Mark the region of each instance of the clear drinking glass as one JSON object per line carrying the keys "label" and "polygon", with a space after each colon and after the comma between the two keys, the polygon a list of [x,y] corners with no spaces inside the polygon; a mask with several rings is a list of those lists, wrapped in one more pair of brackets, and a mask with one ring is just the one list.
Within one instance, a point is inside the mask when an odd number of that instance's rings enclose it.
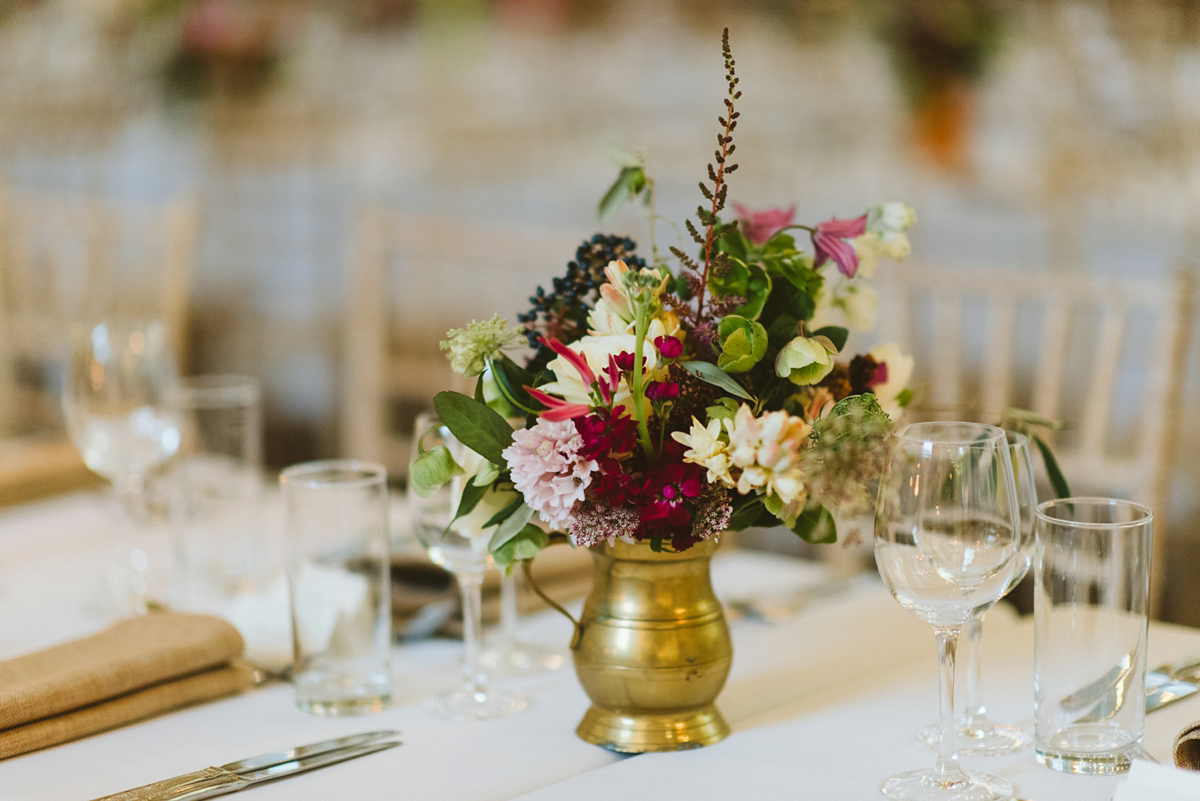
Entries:
{"label": "clear drinking glass", "polygon": [[938,647],[940,671],[940,741],[934,769],[909,771],[887,779],[880,788],[886,797],[908,801],[1002,801],[1013,796],[1013,785],[1001,777],[965,772],[959,767],[955,750],[954,665],[957,637],[963,625],[992,606],[1010,586],[1020,548],[1020,519],[1010,451],[1002,429],[973,423],[934,422],[909,425],[894,435],[880,485],[875,522],[875,552],[879,571],[890,592],[906,609],[934,626]]}
{"label": "clear drinking glass", "polygon": [[[982,639],[983,618],[986,612],[967,621],[966,677],[965,712],[957,728],[957,754],[969,756],[993,756],[1022,750],[1032,744],[1032,735],[1016,724],[993,723],[988,717],[981,696],[983,654]],[[1013,576],[1003,596],[1012,591],[1027,575],[1032,559],[1037,498],[1033,468],[1028,439],[1023,433],[1006,432],[1013,466],[1019,510],[1021,537]],[[933,724],[922,731],[918,739],[929,748],[937,750],[940,734],[938,724]]]}
{"label": "clear drinking glass", "polygon": [[559,669],[565,665],[566,660],[562,653],[526,642],[521,635],[522,617],[520,610],[520,598],[525,589],[523,572],[517,568],[502,577],[500,588],[500,622],[496,647],[486,650],[481,659],[485,666],[516,674],[531,674]]}
{"label": "clear drinking glass", "polygon": [[261,512],[262,478],[261,388],[253,377],[230,375],[207,375],[180,379],[170,390],[170,405],[179,420],[180,446],[169,473],[171,511],[176,530],[184,579],[181,597],[186,607],[219,612],[238,592],[253,591],[266,577],[268,553]]}
{"label": "clear drinking glass", "polygon": [[165,598],[171,568],[165,543],[154,543],[148,538],[147,479],[174,455],[181,443],[177,420],[167,401],[167,392],[177,373],[166,332],[160,321],[132,318],[116,318],[73,327],[63,398],[64,415],[70,435],[88,467],[110,481],[124,511],[126,543],[120,604],[128,611],[140,614]]}
{"label": "clear drinking glass", "polygon": [[1149,509],[1133,502],[1104,498],[1070,498],[1042,503],[1037,510],[1038,541],[1035,558],[1035,745],[1038,762],[1059,771],[1081,774],[1109,774],[1129,770],[1131,756],[1139,751],[1144,728],[1149,579],[1153,516]]}
{"label": "clear drinking glass", "polygon": [[284,496],[288,542],[287,567],[294,646],[293,681],[298,707],[314,714],[332,716],[375,712],[384,709],[391,696],[390,660],[391,612],[387,473],[382,466],[348,459],[305,463],[286,468],[280,476]]}
{"label": "clear drinking glass", "polygon": [[494,510],[493,498],[481,500],[472,514],[452,522],[466,482],[471,480],[482,463],[480,457],[456,440],[448,429],[428,414],[417,418],[414,434],[414,457],[424,450],[445,447],[454,461],[466,471],[426,497],[421,497],[410,487],[408,493],[409,510],[417,537],[425,547],[431,561],[455,574],[462,596],[464,656],[461,688],[425,700],[424,706],[431,711],[455,720],[500,718],[517,712],[529,705],[524,695],[491,688],[481,664],[481,592],[483,577],[492,562],[486,546],[490,537],[482,532],[481,525]]}

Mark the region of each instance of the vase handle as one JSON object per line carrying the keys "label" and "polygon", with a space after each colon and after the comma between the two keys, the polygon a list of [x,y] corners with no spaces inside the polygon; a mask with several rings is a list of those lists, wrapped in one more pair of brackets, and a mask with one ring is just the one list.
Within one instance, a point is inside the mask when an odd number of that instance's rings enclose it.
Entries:
{"label": "vase handle", "polygon": [[572,623],[574,631],[570,644],[570,650],[576,650],[580,645],[583,629],[582,624],[573,617],[566,609],[543,592],[534,579],[532,573],[532,558],[522,561],[523,570],[528,584],[535,594],[556,611],[563,615]]}

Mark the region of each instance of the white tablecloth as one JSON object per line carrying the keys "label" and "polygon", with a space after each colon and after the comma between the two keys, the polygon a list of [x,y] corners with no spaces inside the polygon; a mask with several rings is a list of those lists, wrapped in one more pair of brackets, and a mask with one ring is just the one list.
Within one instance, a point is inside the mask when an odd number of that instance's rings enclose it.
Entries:
{"label": "white tablecloth", "polygon": [[[272,686],[0,763],[0,800],[81,801],[194,769],[338,735],[380,728],[401,729],[403,747],[255,789],[251,801],[330,798],[480,801],[613,798],[724,799],[761,796],[824,799],[877,799],[879,781],[897,771],[932,764],[932,755],[913,740],[915,732],[936,717],[936,662],[932,632],[893,601],[881,585],[869,580],[849,593],[816,602],[794,620],[775,627],[743,620],[732,624],[735,657],[731,676],[718,704],[734,728],[733,735],[717,746],[686,752],[623,758],[582,742],[573,730],[589,703],[569,670],[504,681],[529,693],[534,705],[526,713],[496,722],[455,724],[432,717],[419,708],[419,698],[455,684],[460,644],[446,641],[419,642],[395,649],[396,704],[380,715],[322,720],[297,711],[287,685]],[[94,631],[106,622],[87,598],[98,586],[97,575],[112,553],[113,524],[104,504],[93,495],[74,495],[0,512],[0,658]],[[1032,626],[997,608],[988,618],[985,694],[996,719],[1029,721],[1032,716]],[[1109,801],[1118,780],[1063,776],[1038,766],[1028,751],[1008,758],[963,760],[965,764],[1001,773],[1016,782],[1021,796],[1041,801]],[[726,598],[819,580],[822,571],[809,563],[731,550],[714,561],[714,584]],[[1152,714],[1147,721],[1146,748],[1160,760],[1168,760],[1171,740],[1185,723],[1200,718],[1200,700],[1189,700]],[[1200,651],[1200,632],[1155,624],[1150,639],[1151,665]],[[529,634],[539,644],[564,648],[571,632],[566,621],[550,612],[532,619]]]}

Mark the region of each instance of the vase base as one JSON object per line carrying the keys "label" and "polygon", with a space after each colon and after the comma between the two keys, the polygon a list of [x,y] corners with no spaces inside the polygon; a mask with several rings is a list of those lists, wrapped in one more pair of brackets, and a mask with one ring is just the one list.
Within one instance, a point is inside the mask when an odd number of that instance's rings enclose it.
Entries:
{"label": "vase base", "polygon": [[713,704],[677,712],[635,714],[591,706],[576,730],[578,736],[585,741],[619,753],[639,753],[684,750],[714,744],[724,739],[730,732],[729,726]]}

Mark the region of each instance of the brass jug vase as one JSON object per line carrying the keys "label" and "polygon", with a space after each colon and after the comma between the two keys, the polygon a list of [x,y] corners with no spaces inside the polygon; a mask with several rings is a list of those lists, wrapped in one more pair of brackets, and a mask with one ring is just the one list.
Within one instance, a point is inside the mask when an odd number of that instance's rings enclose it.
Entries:
{"label": "brass jug vase", "polygon": [[731,639],[722,608],[713,591],[708,568],[718,543],[706,540],[683,552],[653,552],[648,543],[624,543],[592,545],[594,580],[572,643],[576,675],[593,703],[576,730],[581,739],[614,751],[628,753],[681,750],[717,743],[729,734],[729,727],[713,703],[726,680],[732,661]]}

